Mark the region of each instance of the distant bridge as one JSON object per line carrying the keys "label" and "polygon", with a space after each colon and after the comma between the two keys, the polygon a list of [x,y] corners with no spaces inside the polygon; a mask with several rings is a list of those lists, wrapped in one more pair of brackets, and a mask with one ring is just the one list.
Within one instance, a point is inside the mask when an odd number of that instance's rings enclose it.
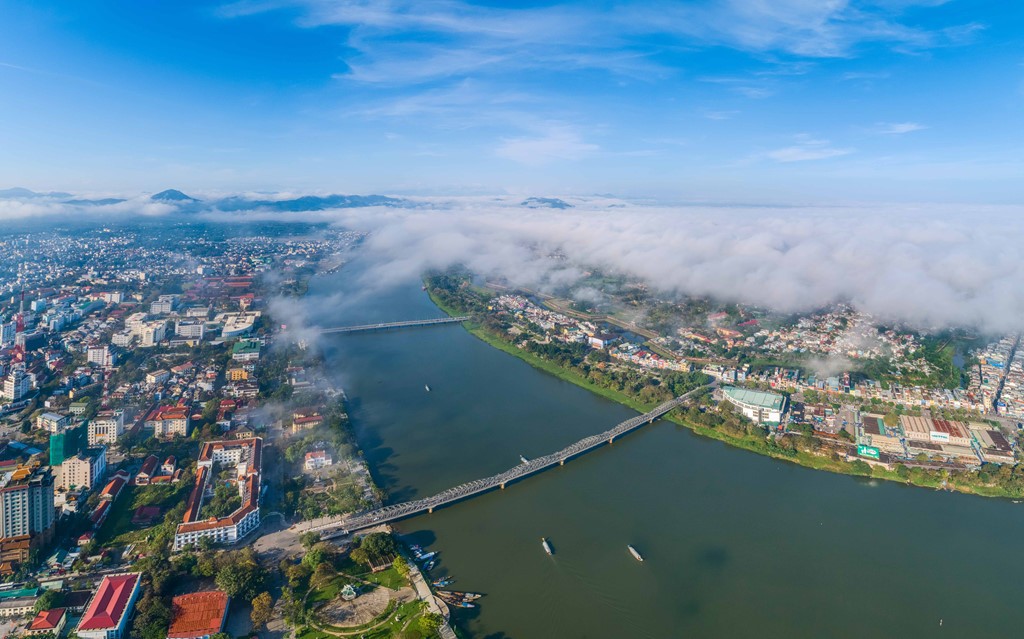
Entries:
{"label": "distant bridge", "polygon": [[437,508],[499,488],[503,489],[510,483],[558,465],[564,465],[566,461],[586,453],[605,444],[611,444],[617,438],[656,420],[686,401],[692,396],[707,387],[714,387],[718,381],[713,381],[708,384],[662,404],[651,411],[624,421],[608,431],[582,439],[554,453],[522,463],[502,473],[462,484],[427,498],[386,506],[351,516],[321,518],[297,523],[291,529],[298,533],[311,531],[328,532],[324,537],[338,536],[422,513],[431,513]]}
{"label": "distant bridge", "polygon": [[319,331],[322,334],[330,334],[358,332],[422,326],[463,322],[469,320],[471,316],[459,316],[457,317],[449,317],[430,319],[393,322],[362,325],[341,327],[326,328]]}

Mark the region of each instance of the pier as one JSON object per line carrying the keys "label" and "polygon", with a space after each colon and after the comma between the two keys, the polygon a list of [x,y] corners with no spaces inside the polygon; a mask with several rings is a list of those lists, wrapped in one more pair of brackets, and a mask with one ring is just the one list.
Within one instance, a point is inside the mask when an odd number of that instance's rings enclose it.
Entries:
{"label": "pier", "polygon": [[291,529],[296,533],[314,531],[321,532],[324,538],[347,534],[366,528],[424,513],[431,513],[437,508],[481,494],[497,488],[503,489],[508,485],[523,478],[566,463],[570,460],[606,444],[611,444],[618,438],[658,419],[685,402],[691,397],[705,388],[714,387],[717,382],[713,381],[708,384],[664,403],[648,412],[625,421],[602,433],[584,438],[554,453],[521,463],[502,473],[465,483],[426,498],[386,506],[355,515],[315,519],[297,523]]}

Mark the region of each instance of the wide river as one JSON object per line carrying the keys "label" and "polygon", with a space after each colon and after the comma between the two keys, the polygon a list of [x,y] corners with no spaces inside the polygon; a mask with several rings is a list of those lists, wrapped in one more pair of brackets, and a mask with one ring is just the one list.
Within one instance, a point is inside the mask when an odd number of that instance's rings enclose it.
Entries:
{"label": "wide river", "polygon": [[[656,422],[600,450],[514,485],[398,524],[397,528],[440,554],[442,564],[432,574],[456,576],[455,589],[487,593],[478,609],[455,612],[456,621],[470,636],[490,639],[680,637],[1010,637],[1024,632],[1024,505],[815,472],[708,441],[668,422]],[[330,365],[349,396],[356,434],[376,477],[394,502],[428,495],[462,482],[501,471],[519,463],[519,456],[538,457],[636,414],[632,411],[544,373],[478,340],[456,324],[386,332],[329,336],[323,342]],[[368,297],[356,291],[357,263],[313,282],[308,300],[314,322],[322,326],[443,316],[416,282]],[[641,564],[629,555],[626,546],[632,543],[647,559]],[[540,537],[549,537],[556,554],[545,555]]]}

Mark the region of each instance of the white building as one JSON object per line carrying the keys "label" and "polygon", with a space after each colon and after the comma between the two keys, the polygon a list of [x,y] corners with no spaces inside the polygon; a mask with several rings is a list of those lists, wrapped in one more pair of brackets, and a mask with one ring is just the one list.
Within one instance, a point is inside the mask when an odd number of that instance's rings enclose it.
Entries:
{"label": "white building", "polygon": [[317,450],[306,453],[304,465],[307,471],[312,471],[333,465],[333,460],[330,454],[323,450]]}
{"label": "white building", "polygon": [[205,334],[205,322],[201,320],[196,320],[178,320],[175,325],[175,332],[177,336],[185,338],[202,339]]}
{"label": "white building", "polygon": [[141,327],[138,332],[141,347],[151,347],[156,345],[165,339],[166,333],[166,323],[162,321],[148,322]]}
{"label": "white building", "polygon": [[102,367],[110,367],[114,366],[114,357],[109,345],[90,345],[87,350],[87,362]]}
{"label": "white building", "polygon": [[785,396],[735,387],[724,387],[723,392],[724,399],[739,408],[746,417],[759,424],[777,424],[781,421],[785,405]]}
{"label": "white building", "polygon": [[4,397],[14,402],[18,401],[25,397],[31,390],[31,379],[22,368],[14,368],[4,381],[3,392]]}
{"label": "white building", "polygon": [[67,490],[74,488],[82,488],[91,490],[103,481],[107,467],[106,458],[106,447],[102,447],[94,449],[90,449],[64,460],[58,469],[57,488]]}
{"label": "white building", "polygon": [[63,430],[69,424],[70,420],[70,416],[49,412],[44,412],[36,418],[36,428],[51,433],[57,433]]}
{"label": "white building", "polygon": [[16,323],[12,321],[7,323],[0,323],[0,346],[6,347],[11,345],[14,343],[16,331]]}
{"label": "white building", "polygon": [[98,414],[94,419],[89,422],[87,432],[87,439],[90,447],[115,444],[118,439],[124,432],[124,415],[123,411],[105,411]]}

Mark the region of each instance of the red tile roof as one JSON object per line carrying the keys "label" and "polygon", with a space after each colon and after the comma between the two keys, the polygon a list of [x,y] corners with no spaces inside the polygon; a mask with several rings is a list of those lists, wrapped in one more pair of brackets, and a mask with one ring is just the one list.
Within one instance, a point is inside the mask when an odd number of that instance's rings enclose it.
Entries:
{"label": "red tile roof", "polygon": [[99,630],[116,628],[121,620],[141,576],[138,572],[104,577],[96,593],[90,603],[78,626],[78,630]]}
{"label": "red tile roof", "polygon": [[168,639],[191,639],[218,633],[222,630],[227,610],[229,599],[225,592],[218,591],[207,591],[177,596],[172,599],[173,617],[167,635]]}
{"label": "red tile roof", "polygon": [[27,630],[34,631],[52,631],[56,629],[61,620],[66,614],[66,608],[56,608],[39,612],[30,624]]}

